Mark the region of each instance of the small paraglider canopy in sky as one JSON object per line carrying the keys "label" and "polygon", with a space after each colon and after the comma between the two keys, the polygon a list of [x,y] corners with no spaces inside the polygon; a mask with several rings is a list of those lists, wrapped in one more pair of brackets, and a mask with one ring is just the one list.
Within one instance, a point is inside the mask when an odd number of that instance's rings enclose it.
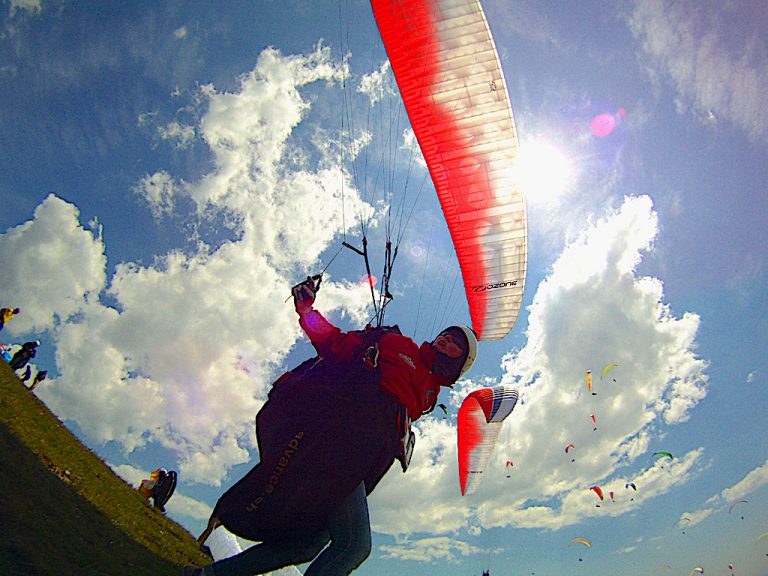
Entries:
{"label": "small paraglider canopy in sky", "polygon": [[580,543],[590,548],[592,547],[592,543],[587,539],[582,537],[577,537],[572,540],[569,544],[569,546],[573,545],[575,543]]}
{"label": "small paraglider canopy in sky", "polygon": [[605,367],[602,371],[601,376],[601,381],[607,373],[614,368],[618,366],[618,364],[616,363],[612,363]]}
{"label": "small paraglider canopy in sky", "polygon": [[[729,508],[729,514],[731,514],[735,508],[741,504],[745,504],[749,501],[745,499],[738,499],[731,504]],[[744,519],[744,516],[741,516],[742,519]]]}
{"label": "small paraglider canopy in sky", "polygon": [[691,518],[687,517],[688,516],[683,516],[677,521],[676,526],[680,528],[681,529],[683,534],[685,534],[685,530],[683,529],[684,527],[692,522]]}

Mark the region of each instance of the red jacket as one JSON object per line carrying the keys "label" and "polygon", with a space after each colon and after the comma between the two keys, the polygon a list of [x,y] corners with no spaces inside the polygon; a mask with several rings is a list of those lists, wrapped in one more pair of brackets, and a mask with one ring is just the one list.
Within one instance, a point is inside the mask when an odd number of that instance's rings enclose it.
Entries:
{"label": "red jacket", "polygon": [[[435,357],[435,350],[426,341],[420,348],[410,338],[394,333],[386,333],[378,341],[379,348],[378,365],[381,370],[380,388],[405,406],[411,419],[415,421],[427,410],[433,407],[437,400],[441,385],[441,378],[431,372],[431,367]],[[359,353],[364,343],[364,331],[343,332],[329,322],[317,310],[310,310],[300,316],[299,322],[320,356],[337,361],[351,361]]]}

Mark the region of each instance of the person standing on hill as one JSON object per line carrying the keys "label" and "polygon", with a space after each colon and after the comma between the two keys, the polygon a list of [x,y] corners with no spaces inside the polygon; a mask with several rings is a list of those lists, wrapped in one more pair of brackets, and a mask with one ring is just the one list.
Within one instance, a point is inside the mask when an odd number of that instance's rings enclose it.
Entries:
{"label": "person standing on hill", "polygon": [[12,308],[4,307],[0,309],[0,330],[2,330],[5,324],[9,321],[16,315],[20,314],[21,310],[18,308]]}
{"label": "person standing on hill", "polygon": [[46,379],[47,375],[47,370],[43,370],[37,372],[29,389],[34,390],[39,383]]}
{"label": "person standing on hill", "polygon": [[29,342],[25,342],[22,346],[13,356],[9,364],[12,369],[16,371],[24,367],[28,361],[35,357],[37,348],[40,344],[40,341],[31,341]]}

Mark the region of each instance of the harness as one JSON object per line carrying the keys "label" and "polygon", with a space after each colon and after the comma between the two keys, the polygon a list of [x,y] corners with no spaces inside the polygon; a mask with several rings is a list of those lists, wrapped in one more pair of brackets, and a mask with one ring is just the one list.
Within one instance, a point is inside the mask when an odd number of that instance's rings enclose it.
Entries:
{"label": "harness", "polygon": [[[362,351],[359,357],[366,368],[372,371],[378,371],[379,341],[384,335],[392,333],[402,335],[398,326],[384,326],[372,327],[368,325],[362,333],[363,339]],[[412,421],[405,406],[398,405],[396,426],[400,447],[400,453],[396,456],[400,463],[404,474],[409,465],[415,446],[415,435],[411,428]]]}
{"label": "harness", "polygon": [[[403,336],[398,326],[385,326],[373,327],[369,325],[365,329],[355,332],[361,336],[362,341],[352,358],[346,365],[359,368],[362,363],[362,370],[368,374],[367,380],[378,387],[382,375],[378,363],[379,357],[379,341],[385,334],[395,334]],[[412,421],[405,406],[398,404],[397,415],[395,424],[400,447],[399,454],[395,456],[400,462],[403,472],[407,470],[415,445],[415,435],[411,428]],[[285,373],[275,382],[267,397],[271,399],[281,384],[289,379],[301,378],[305,376],[315,368],[324,363],[323,359],[319,357],[314,357],[307,360],[292,370]]]}

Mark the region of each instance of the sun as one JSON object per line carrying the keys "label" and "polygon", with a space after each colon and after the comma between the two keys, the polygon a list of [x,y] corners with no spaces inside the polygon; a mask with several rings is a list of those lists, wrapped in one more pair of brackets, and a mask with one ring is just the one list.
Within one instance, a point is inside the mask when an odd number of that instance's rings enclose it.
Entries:
{"label": "sun", "polygon": [[573,171],[570,161],[556,146],[541,140],[532,140],[526,142],[522,142],[519,149],[517,163],[519,183],[529,205],[538,204],[547,204],[555,202],[569,189],[573,180]]}

